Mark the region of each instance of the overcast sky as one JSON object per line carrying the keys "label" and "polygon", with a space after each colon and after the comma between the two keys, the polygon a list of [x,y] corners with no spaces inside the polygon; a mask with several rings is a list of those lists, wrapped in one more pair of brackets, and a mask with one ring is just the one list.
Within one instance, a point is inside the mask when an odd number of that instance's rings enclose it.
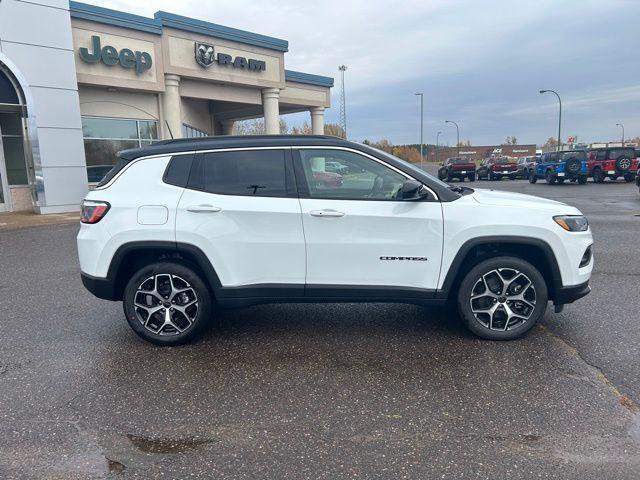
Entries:
{"label": "overcast sky", "polygon": [[[507,135],[515,135],[520,143],[543,143],[548,137],[557,135],[557,101],[554,95],[537,93],[543,87],[557,90],[563,98],[563,138],[576,134],[579,141],[605,141],[620,138],[619,122],[624,123],[627,137],[640,136],[640,0],[597,0],[476,1],[430,0],[393,2],[376,0],[275,1],[147,0],[88,1],[92,3],[151,17],[158,9],[289,40],[289,51],[285,55],[285,68],[335,77],[336,83],[326,121],[337,121],[339,113],[339,79],[337,65],[346,64],[347,119],[349,137],[354,140],[387,138],[393,143],[419,143],[419,99],[413,95],[420,90],[425,96],[425,143],[434,143],[437,130],[442,130],[441,143],[455,144],[455,128],[444,124],[445,118],[459,122],[462,139],[477,144],[501,143]],[[307,116],[284,116],[291,123],[300,123]]]}

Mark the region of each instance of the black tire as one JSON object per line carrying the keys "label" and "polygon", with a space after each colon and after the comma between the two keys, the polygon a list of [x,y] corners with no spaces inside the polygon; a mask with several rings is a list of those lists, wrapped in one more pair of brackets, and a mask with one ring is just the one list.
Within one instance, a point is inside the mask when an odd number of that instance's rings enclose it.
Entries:
{"label": "black tire", "polygon": [[534,171],[530,171],[529,174],[529,182],[530,184],[534,184],[536,183],[538,179],[536,174]]}
{"label": "black tire", "polygon": [[599,168],[595,168],[593,171],[593,179],[594,183],[603,183],[605,179],[605,176],[603,171]]}
{"label": "black tire", "polygon": [[552,185],[555,183],[556,179],[556,178],[552,171],[550,170],[548,170],[545,175],[545,180],[548,185]]}
{"label": "black tire", "polygon": [[516,180],[517,176],[518,175],[511,175],[510,174],[509,179],[513,181],[514,180]]}
{"label": "black tire", "polygon": [[577,182],[581,185],[583,185],[587,183],[587,179],[588,179],[586,175],[582,175],[578,177]]}
{"label": "black tire", "polygon": [[[212,309],[212,300],[211,293],[204,281],[193,269],[181,264],[162,261],[143,267],[132,276],[125,288],[123,302],[124,312],[130,326],[141,338],[157,345],[166,346],[174,346],[184,344],[196,338],[209,323]],[[137,298],[138,305],[143,304],[150,308],[160,308],[160,310],[149,315],[147,309],[134,306]],[[158,296],[151,294],[144,294],[152,287],[163,298],[164,305],[158,301]],[[163,317],[167,307],[171,313],[170,320],[175,323],[166,324]],[[173,293],[174,289],[188,289],[181,293]],[[181,305],[185,313],[178,311]],[[168,288],[172,290],[164,295]],[[145,319],[149,327],[145,326]]]}
{"label": "black tire", "polygon": [[563,184],[565,182],[565,178],[557,178],[556,180],[558,184]]}
{"label": "black tire", "polygon": [[629,183],[634,181],[635,177],[633,173],[628,173],[624,175],[624,178],[625,182]]}
{"label": "black tire", "polygon": [[447,182],[451,182],[453,178],[453,177],[449,174],[446,175],[446,180]]}
{"label": "black tire", "polygon": [[[479,337],[491,340],[512,340],[520,337],[528,332],[544,315],[548,301],[548,290],[544,279],[538,269],[528,262],[516,257],[502,256],[488,259],[481,262],[470,270],[462,280],[457,297],[458,309],[463,322],[470,331]],[[490,329],[481,312],[477,317],[473,310],[471,296],[478,293],[478,287],[482,288],[481,279],[485,274],[501,269],[503,274],[515,271],[522,273],[531,281],[535,300],[531,303],[533,309],[518,310],[518,313],[529,312],[526,320],[519,323],[517,317],[506,324],[507,330]],[[509,300],[506,295],[506,305],[514,308],[513,304],[514,300]],[[507,313],[501,305],[496,311],[501,310],[501,313]],[[508,288],[516,288],[519,284],[515,282]],[[498,321],[494,326],[500,327],[502,323]],[[525,289],[525,295],[533,293]],[[484,306],[476,303],[476,307]],[[478,303],[481,298],[473,301]],[[496,320],[492,315],[492,322]],[[503,299],[497,299],[497,303]],[[526,299],[531,300],[530,296]]]}
{"label": "black tire", "polygon": [[618,179],[618,175],[614,175],[609,177],[612,181],[617,181]]}
{"label": "black tire", "polygon": [[469,181],[473,182],[476,181],[476,175],[474,172],[473,174],[469,174],[468,177]]}
{"label": "black tire", "polygon": [[444,172],[441,170],[439,170],[438,173],[438,177],[440,180],[444,180],[446,176],[445,172]]}

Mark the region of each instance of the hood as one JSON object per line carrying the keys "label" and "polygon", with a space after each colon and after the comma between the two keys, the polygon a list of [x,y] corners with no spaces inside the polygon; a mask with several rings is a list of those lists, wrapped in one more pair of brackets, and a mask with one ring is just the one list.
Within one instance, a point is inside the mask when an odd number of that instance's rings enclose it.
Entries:
{"label": "hood", "polygon": [[524,194],[509,192],[484,189],[475,189],[473,194],[470,195],[475,201],[484,205],[521,207],[542,209],[555,211],[559,214],[574,214],[579,215],[582,213],[576,208],[560,202],[544,198]]}

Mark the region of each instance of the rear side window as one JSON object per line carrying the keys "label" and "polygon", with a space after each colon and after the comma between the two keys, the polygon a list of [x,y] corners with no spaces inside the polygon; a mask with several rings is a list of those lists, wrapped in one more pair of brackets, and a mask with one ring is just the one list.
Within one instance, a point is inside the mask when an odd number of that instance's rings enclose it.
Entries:
{"label": "rear side window", "polygon": [[[125,159],[119,158],[115,164],[97,184],[96,188],[102,187],[111,181],[130,161]],[[89,178],[89,182],[91,183],[93,179]]]}
{"label": "rear side window", "polygon": [[164,176],[164,182],[173,185],[183,187],[187,186],[193,158],[193,154],[184,154],[182,155],[177,155],[173,156],[168,166]]}
{"label": "rear side window", "polygon": [[625,156],[631,158],[635,157],[634,156],[634,150],[632,149],[628,149],[624,148],[626,149],[614,149],[610,150],[609,154],[609,158],[612,159],[617,159],[620,157]]}
{"label": "rear side window", "polygon": [[285,150],[248,150],[246,151],[212,152],[197,155],[189,180],[189,187],[210,193],[227,195],[250,196],[283,197],[287,196],[287,172]]}

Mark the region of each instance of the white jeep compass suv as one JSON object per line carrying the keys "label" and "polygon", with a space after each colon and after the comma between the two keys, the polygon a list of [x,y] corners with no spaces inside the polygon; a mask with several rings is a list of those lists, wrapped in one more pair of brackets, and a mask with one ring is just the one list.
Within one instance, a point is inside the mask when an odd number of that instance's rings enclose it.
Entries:
{"label": "white jeep compass suv", "polygon": [[[557,310],[590,292],[588,283],[593,266],[591,233],[586,218],[575,208],[561,203],[525,195],[451,186],[395,157],[367,146],[328,136],[250,136],[161,141],[149,147],[120,152],[117,164],[83,202],[81,224],[77,240],[83,283],[90,292],[103,299],[123,301],[126,319],[138,335],[159,345],[177,345],[192,339],[203,329],[217,309],[275,302],[404,302],[431,305],[455,301],[465,325],[479,337],[498,340],[514,339],[529,331],[543,315],[550,300]],[[337,163],[345,167],[340,174],[325,168]]]}

